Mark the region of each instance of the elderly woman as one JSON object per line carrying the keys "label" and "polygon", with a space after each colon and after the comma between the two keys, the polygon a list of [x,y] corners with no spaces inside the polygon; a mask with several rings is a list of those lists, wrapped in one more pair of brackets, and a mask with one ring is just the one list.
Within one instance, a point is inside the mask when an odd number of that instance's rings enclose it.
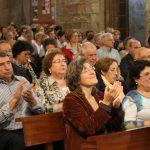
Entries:
{"label": "elderly woman", "polygon": [[73,60],[74,56],[75,56],[80,52],[81,48],[81,44],[79,42],[79,35],[77,30],[67,30],[69,31],[65,33],[67,34],[65,34],[67,42],[66,43],[64,47],[62,47],[62,51],[65,55],[65,56],[69,63],[70,62]]}
{"label": "elderly woman", "polygon": [[71,62],[68,68],[67,75],[67,82],[69,87],[72,92],[71,92],[65,97],[64,102],[64,118],[66,122],[66,130],[67,136],[65,146],[66,146],[66,150],[77,150],[75,149],[81,150],[81,147],[82,143],[86,142],[86,139],[88,136],[102,134],[109,132],[122,130],[122,120],[123,122],[121,110],[120,111],[112,106],[113,101],[115,100],[121,91],[121,86],[118,82],[113,85],[111,89],[106,88],[104,95],[93,87],[98,83],[94,69],[86,59],[81,57],[81,58],[75,60]]}
{"label": "elderly woman", "polygon": [[43,101],[46,111],[47,112],[58,112],[63,111],[62,104],[62,102],[65,96],[69,93],[69,89],[66,84],[66,81],[65,76],[66,78],[67,65],[66,60],[62,52],[58,49],[56,51],[56,49],[50,53],[46,55],[43,61],[43,71],[41,75],[39,80],[39,84],[36,85],[36,89],[37,93],[41,98]]}
{"label": "elderly woman", "polygon": [[18,41],[13,45],[12,49],[13,57],[14,57],[13,64],[12,63],[14,71],[16,75],[24,76],[31,84],[31,82],[35,83],[37,79],[38,74],[39,75],[36,67],[33,63],[32,64],[30,60],[31,54],[32,54],[34,50],[30,43],[29,43],[25,41]]}
{"label": "elderly woman", "polygon": [[125,123],[126,129],[137,127],[150,125],[150,84],[150,62],[145,60],[138,60],[134,62],[130,69],[130,77],[131,81],[129,82],[128,82],[133,89],[134,87],[134,90],[129,91],[125,97],[123,101],[123,109],[125,113],[124,121]]}
{"label": "elderly woman", "polygon": [[119,79],[119,69],[117,61],[114,59],[106,57],[107,58],[102,58],[97,61],[96,66],[96,71],[99,83],[98,81],[98,83],[97,87],[99,90],[104,91],[106,86],[108,86],[110,88],[114,83],[116,81]]}
{"label": "elderly woman", "polygon": [[[123,79],[122,78],[120,75],[119,67],[117,61],[115,59],[106,57],[107,58],[103,58],[99,59],[97,63],[96,64],[96,70],[98,81],[97,87],[100,91],[104,91],[106,86],[107,87],[112,88],[113,84],[119,80]],[[122,101],[124,97],[123,88],[121,93],[120,91],[120,93],[118,99],[116,101],[115,100],[113,104],[120,106],[120,104]]]}

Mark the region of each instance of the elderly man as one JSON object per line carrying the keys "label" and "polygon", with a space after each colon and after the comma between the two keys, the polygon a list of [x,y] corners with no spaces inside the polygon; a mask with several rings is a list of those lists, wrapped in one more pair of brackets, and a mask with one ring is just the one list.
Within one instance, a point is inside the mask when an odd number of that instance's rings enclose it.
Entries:
{"label": "elderly man", "polygon": [[136,52],[135,52],[133,56],[134,58],[134,60],[145,60],[150,61],[150,49],[149,49],[145,47],[140,47],[142,48],[138,48]]}
{"label": "elderly man", "polygon": [[117,50],[113,48],[114,46],[114,38],[112,34],[110,33],[104,33],[101,35],[101,39],[100,39],[102,47],[101,45],[100,49],[97,50],[97,59],[99,59],[105,57],[113,58],[113,59],[117,60],[118,64],[120,64],[121,58]]}
{"label": "elderly man", "polygon": [[129,71],[129,69],[134,60],[133,56],[134,54],[138,49],[139,48],[141,47],[141,44],[138,40],[132,39],[131,38],[127,47],[128,54],[124,57],[122,59],[120,65],[121,74],[124,78],[125,80],[127,76],[127,75]]}
{"label": "elderly man", "polygon": [[33,114],[37,114],[44,113],[43,105],[36,95],[34,93],[32,88],[33,88],[29,83],[24,77],[14,75],[12,65],[9,58],[5,52],[0,51],[0,103],[0,140],[1,142],[0,146],[0,150],[24,150],[24,142],[22,128],[22,124],[14,121],[16,120],[14,119],[21,117],[29,116]]}
{"label": "elderly man", "polygon": [[89,61],[92,66],[94,66],[96,63],[96,46],[90,42],[84,42],[82,45],[82,55]]}

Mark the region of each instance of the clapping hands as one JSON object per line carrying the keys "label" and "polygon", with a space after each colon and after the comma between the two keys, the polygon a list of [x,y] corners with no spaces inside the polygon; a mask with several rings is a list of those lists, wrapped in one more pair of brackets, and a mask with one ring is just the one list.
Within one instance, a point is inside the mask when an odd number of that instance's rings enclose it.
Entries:
{"label": "clapping hands", "polygon": [[122,100],[124,96],[123,89],[123,88],[120,82],[118,81],[117,81],[111,86],[113,87],[106,87],[105,89],[103,103],[110,106],[110,105],[114,105],[113,106],[118,108],[119,107]]}

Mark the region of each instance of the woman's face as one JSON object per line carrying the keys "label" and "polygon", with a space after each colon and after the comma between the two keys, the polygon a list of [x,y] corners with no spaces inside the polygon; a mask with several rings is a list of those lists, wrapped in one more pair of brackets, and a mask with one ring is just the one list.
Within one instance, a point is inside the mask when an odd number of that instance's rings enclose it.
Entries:
{"label": "woman's face", "polygon": [[19,63],[23,65],[27,64],[29,59],[31,56],[31,52],[29,51],[22,51],[21,53],[17,55],[16,59]]}
{"label": "woman's face", "polygon": [[150,67],[145,67],[144,70],[142,70],[140,74],[140,78],[135,80],[138,85],[138,87],[143,88],[146,90],[149,90],[150,88]]}
{"label": "woman's face", "polygon": [[63,37],[59,37],[59,41],[63,43],[64,42],[66,41],[65,35],[61,36]]}
{"label": "woman's face", "polygon": [[52,65],[50,69],[51,74],[52,76],[55,75],[55,76],[60,75],[64,75],[65,77],[67,69],[67,65],[66,60],[64,56],[60,54],[58,54],[56,55],[55,56],[52,61]]}
{"label": "woman's face", "polygon": [[96,79],[95,68],[88,63],[84,63],[83,65],[83,69],[80,76],[80,85],[83,86],[87,87],[91,87],[97,84],[98,82],[97,77]]}
{"label": "woman's face", "polygon": [[77,43],[79,41],[79,37],[77,32],[76,32],[74,33],[73,33],[71,37],[70,42],[75,43]]}
{"label": "woman's face", "polygon": [[119,70],[118,65],[116,62],[113,62],[110,66],[108,71],[107,72],[103,72],[104,77],[109,81],[109,83],[113,84],[114,82],[118,80],[118,75],[119,77],[118,68]]}

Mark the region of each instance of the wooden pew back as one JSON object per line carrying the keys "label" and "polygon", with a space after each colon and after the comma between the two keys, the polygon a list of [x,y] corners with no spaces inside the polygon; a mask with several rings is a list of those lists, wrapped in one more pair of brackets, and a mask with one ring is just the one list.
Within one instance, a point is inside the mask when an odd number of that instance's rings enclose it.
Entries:
{"label": "wooden pew back", "polygon": [[52,142],[62,140],[64,140],[66,136],[65,127],[63,118],[62,113],[49,113],[51,114],[46,114],[31,116],[32,117],[19,118],[15,120],[19,122],[21,121],[23,125],[24,138],[25,142],[25,146],[31,146],[41,144],[45,144],[47,145],[47,149],[52,149]]}
{"label": "wooden pew back", "polygon": [[112,133],[104,135],[101,135],[88,137],[87,142],[82,146],[82,150],[150,150],[150,127],[145,127],[147,128],[141,128],[127,131]]}

